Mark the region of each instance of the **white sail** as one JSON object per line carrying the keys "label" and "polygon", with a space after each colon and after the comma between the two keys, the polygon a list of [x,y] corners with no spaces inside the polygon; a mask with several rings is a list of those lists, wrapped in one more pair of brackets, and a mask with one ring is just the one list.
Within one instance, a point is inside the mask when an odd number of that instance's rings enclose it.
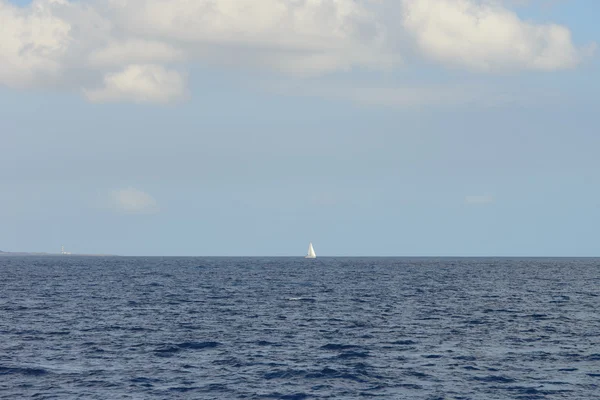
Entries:
{"label": "white sail", "polygon": [[316,255],[314,249],[312,245],[312,242],[309,243],[308,251],[307,256],[306,254],[305,258],[316,258]]}

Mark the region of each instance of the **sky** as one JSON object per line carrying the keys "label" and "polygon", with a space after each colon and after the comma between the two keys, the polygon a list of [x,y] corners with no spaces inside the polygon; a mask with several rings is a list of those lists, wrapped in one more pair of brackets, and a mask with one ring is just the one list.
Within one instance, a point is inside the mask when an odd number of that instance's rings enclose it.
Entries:
{"label": "sky", "polygon": [[318,256],[600,256],[600,119],[599,2],[595,0],[203,0],[49,0],[19,1],[0,0],[0,250],[59,252],[61,244],[74,253],[180,256],[303,256],[311,240]]}

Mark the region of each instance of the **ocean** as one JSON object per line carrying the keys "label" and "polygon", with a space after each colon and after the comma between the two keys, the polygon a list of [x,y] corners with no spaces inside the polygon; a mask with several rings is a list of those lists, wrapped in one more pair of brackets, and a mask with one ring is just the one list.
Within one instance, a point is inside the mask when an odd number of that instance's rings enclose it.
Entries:
{"label": "ocean", "polygon": [[0,399],[361,399],[599,399],[600,393],[600,259],[418,258],[200,258],[39,256],[31,257],[1,256],[0,261]]}

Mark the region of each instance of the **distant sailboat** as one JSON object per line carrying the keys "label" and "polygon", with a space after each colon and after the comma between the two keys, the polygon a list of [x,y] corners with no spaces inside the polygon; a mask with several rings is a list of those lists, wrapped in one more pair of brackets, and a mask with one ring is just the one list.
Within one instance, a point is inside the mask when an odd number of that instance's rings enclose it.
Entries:
{"label": "distant sailboat", "polygon": [[312,242],[309,243],[308,252],[306,256],[304,257],[310,259],[315,259],[316,257],[316,255],[314,249],[312,245]]}

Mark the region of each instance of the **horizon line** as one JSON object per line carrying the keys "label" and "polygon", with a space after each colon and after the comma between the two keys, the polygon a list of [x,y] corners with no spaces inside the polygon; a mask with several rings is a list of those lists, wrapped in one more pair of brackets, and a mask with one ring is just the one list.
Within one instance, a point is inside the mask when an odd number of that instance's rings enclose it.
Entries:
{"label": "horizon line", "polygon": [[[304,255],[142,255],[125,255],[113,254],[91,253],[76,253],[68,254],[41,252],[14,252],[0,251],[0,254],[6,255],[25,256],[43,256],[82,257],[160,257],[169,258],[167,257],[189,258],[298,258],[303,259]],[[323,258],[600,258],[600,255],[326,255],[317,257],[316,259]]]}

